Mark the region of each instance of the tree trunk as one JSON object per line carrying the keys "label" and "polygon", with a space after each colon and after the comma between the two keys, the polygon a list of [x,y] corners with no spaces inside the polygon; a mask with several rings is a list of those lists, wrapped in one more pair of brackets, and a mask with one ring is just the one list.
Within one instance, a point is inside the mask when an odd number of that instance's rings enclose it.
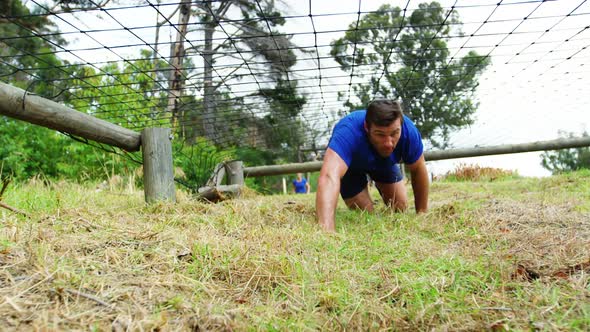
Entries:
{"label": "tree trunk", "polygon": [[[180,112],[181,97],[183,93],[184,79],[182,71],[184,52],[184,42],[187,29],[187,25],[190,17],[191,0],[182,0],[180,7],[178,31],[175,42],[171,46],[170,59],[171,69],[169,82],[168,103],[168,111],[171,115],[171,125],[174,131],[177,124],[182,118]],[[184,125],[180,122],[181,128]]]}
{"label": "tree trunk", "polygon": [[[213,84],[213,36],[215,27],[214,23],[208,23],[205,25],[204,38],[204,48],[203,52],[204,68],[204,85],[203,108],[203,128],[205,135],[205,137],[214,143],[216,143],[215,116],[215,110],[216,106],[215,99],[215,88]],[[213,19],[211,16],[207,22]]]}

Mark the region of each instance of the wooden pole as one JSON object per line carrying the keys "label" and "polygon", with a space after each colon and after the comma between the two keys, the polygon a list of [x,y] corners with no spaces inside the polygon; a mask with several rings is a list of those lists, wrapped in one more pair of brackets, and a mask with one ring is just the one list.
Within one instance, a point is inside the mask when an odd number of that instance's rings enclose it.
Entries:
{"label": "wooden pole", "polygon": [[[426,161],[430,161],[492,155],[554,150],[570,148],[577,148],[590,146],[590,135],[576,138],[566,138],[528,143],[474,148],[427,151],[424,154]],[[243,169],[245,177],[255,177],[277,175],[319,171],[322,165],[322,161],[297,163],[267,166],[247,167]]]}
{"label": "wooden pole", "polygon": [[228,176],[228,184],[231,185],[243,185],[244,183],[244,173],[243,169],[244,169],[242,161],[234,160],[236,161],[231,161],[226,163],[226,172]]}
{"label": "wooden pole", "polygon": [[578,148],[590,146],[590,136],[582,136],[584,137],[572,138],[563,138],[552,140],[540,141],[529,143],[505,145],[484,147],[445,150],[429,151],[425,153],[425,159],[428,161],[460,158],[504,154],[519,153],[537,151],[541,151],[556,150],[570,148]]}
{"label": "wooden pole", "polygon": [[198,189],[199,198],[204,199],[211,202],[217,202],[225,200],[229,198],[235,197],[239,197],[242,191],[243,185],[231,184],[233,185],[223,185],[202,187]]}
{"label": "wooden pole", "polygon": [[136,132],[72,109],[52,101],[33,94],[27,93],[23,90],[4,83],[0,82],[0,114],[27,122],[106,144],[118,147],[131,152],[140,150],[140,134]]}
{"label": "wooden pole", "polygon": [[141,137],[143,154],[144,176],[145,199],[147,203],[152,203],[163,200],[174,202],[176,201],[173,169],[172,148],[170,138],[171,130],[168,128],[147,128],[142,131]]}
{"label": "wooden pole", "polygon": [[319,171],[322,165],[322,161],[316,161],[312,162],[296,163],[288,164],[267,166],[263,166],[249,167],[244,168],[244,175],[247,177],[252,177],[265,176],[276,175],[289,174]]}

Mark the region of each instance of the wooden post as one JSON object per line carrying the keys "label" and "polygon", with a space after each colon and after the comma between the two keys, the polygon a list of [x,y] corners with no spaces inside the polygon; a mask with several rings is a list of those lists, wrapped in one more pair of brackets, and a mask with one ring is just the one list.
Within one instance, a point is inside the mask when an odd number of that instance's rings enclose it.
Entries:
{"label": "wooden post", "polygon": [[170,139],[171,130],[168,128],[147,128],[142,131],[141,138],[143,154],[145,199],[147,203],[153,203],[157,201],[164,200],[176,202],[173,168],[172,153],[172,147]]}
{"label": "wooden post", "polygon": [[235,184],[239,185],[243,185],[244,183],[244,173],[243,169],[244,169],[242,161],[234,160],[236,161],[231,161],[226,163],[226,173],[228,177],[228,184],[231,185]]}
{"label": "wooden post", "polygon": [[287,189],[286,178],[284,177],[282,177],[282,184],[283,190],[283,194],[287,194]]}

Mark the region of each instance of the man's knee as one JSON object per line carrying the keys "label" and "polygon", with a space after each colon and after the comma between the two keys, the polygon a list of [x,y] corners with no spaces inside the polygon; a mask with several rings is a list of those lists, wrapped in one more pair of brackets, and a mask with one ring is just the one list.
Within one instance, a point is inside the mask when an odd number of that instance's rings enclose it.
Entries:
{"label": "man's knee", "polygon": [[351,199],[349,200],[345,200],[346,205],[351,209],[357,209],[372,212],[374,208],[373,203],[369,201],[370,202],[360,201],[359,201]]}
{"label": "man's knee", "polygon": [[405,211],[407,208],[408,203],[407,198],[408,197],[404,197],[401,195],[396,195],[398,196],[390,197],[383,197],[383,200],[385,204],[389,207],[390,207],[396,211]]}
{"label": "man's knee", "polygon": [[408,203],[406,190],[404,185],[401,181],[396,183],[390,184],[380,184],[378,188],[379,188],[382,197],[385,204],[390,207],[397,212],[402,212],[407,210]]}
{"label": "man's knee", "polygon": [[365,187],[365,189],[355,196],[351,198],[345,199],[344,200],[347,206],[351,209],[357,209],[369,211],[373,211],[373,203],[370,198],[370,194],[369,196],[368,191]]}
{"label": "man's knee", "polygon": [[408,205],[407,198],[400,198],[402,199],[398,199],[393,202],[392,207],[396,212],[405,212],[407,209]]}

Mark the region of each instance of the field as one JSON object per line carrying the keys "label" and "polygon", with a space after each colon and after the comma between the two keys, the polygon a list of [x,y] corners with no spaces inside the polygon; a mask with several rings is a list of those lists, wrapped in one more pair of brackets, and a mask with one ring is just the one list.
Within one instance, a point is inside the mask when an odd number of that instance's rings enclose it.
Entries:
{"label": "field", "polygon": [[319,231],[314,219],[314,195],[263,196],[248,192],[243,198],[212,204],[198,202],[180,190],[177,204],[145,205],[142,192],[119,188],[102,188],[64,182],[46,183],[37,180],[8,186],[1,201],[27,215],[0,207],[0,331],[40,330],[161,331],[252,330],[453,330],[528,330],[590,330],[590,172],[586,171],[539,179],[509,177],[476,181],[438,181],[431,186],[431,211],[423,215],[390,213],[380,203],[375,214],[347,210],[340,201],[337,216],[337,234],[331,235]]}

